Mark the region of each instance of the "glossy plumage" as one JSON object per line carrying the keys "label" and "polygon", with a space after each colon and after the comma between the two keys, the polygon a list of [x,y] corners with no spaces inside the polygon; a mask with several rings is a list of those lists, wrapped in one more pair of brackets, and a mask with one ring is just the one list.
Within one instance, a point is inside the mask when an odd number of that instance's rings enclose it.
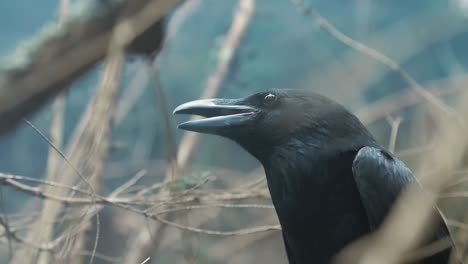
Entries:
{"label": "glossy plumage", "polygon": [[[265,170],[269,190],[281,225],[289,263],[329,263],[335,255],[349,243],[379,227],[403,188],[415,179],[410,170],[399,160],[377,143],[360,121],[342,106],[322,96],[308,92],[293,90],[276,90],[256,94],[243,99],[230,100],[226,99],[195,101],[178,107],[174,113],[186,113],[202,115],[209,118],[182,124],[181,128],[198,132],[220,135],[233,140],[243,147],[261,162]],[[420,263],[446,263],[451,250],[447,250]],[[449,235],[444,223],[439,218],[440,226],[434,233],[434,239]]]}

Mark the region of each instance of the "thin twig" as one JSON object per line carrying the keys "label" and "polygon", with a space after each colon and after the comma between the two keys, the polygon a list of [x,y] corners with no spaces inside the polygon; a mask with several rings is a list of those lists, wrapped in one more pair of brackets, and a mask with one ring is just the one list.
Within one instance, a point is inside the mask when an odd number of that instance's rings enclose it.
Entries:
{"label": "thin twig", "polygon": [[[199,99],[215,97],[221,87],[228,72],[234,55],[247,29],[254,12],[255,6],[255,0],[240,0],[235,12],[233,21],[229,30],[220,48],[218,55],[218,64],[207,80],[202,94]],[[178,163],[181,170],[183,172],[199,140],[201,134],[195,133],[185,133],[179,144],[178,159]]]}
{"label": "thin twig", "polygon": [[178,0],[167,0],[161,1],[153,0],[127,1],[106,1],[106,5],[100,1],[85,1],[89,4],[86,16],[75,16],[69,20],[65,28],[47,28],[47,34],[38,34],[34,39],[34,50],[24,50],[24,47],[18,49],[11,64],[0,68],[0,118],[3,122],[0,127],[0,134],[12,129],[25,116],[37,110],[59,91],[63,90],[72,82],[91,68],[105,56],[112,36],[112,30],[123,12],[126,17],[131,17],[138,13],[138,18],[123,26],[130,32],[127,39],[123,41],[125,48],[131,44],[136,45],[140,39],[145,39],[145,32],[155,26],[160,26],[159,22],[164,15],[180,1]]}
{"label": "thin twig", "polygon": [[146,175],[147,175],[147,171],[145,170],[140,170],[129,180],[113,191],[109,196],[110,197],[116,197],[120,195],[120,194],[124,192],[139,181],[142,178]]}
{"label": "thin twig", "polygon": [[[233,21],[229,30],[221,46],[218,58],[218,63],[206,82],[203,92],[200,98],[214,97],[218,93],[227,74],[233,57],[240,42],[243,37],[252,17],[255,6],[255,0],[240,0],[233,16]],[[200,135],[195,133],[185,133],[180,141],[179,148],[175,154],[169,153],[169,156],[178,158],[176,164],[173,164],[166,173],[166,177],[164,182],[175,179],[172,175],[179,174],[183,174],[186,169],[189,160],[199,140]],[[147,255],[147,252],[132,254],[126,262],[132,262],[139,261],[134,259]],[[172,123],[166,114],[163,115],[166,125],[166,133],[171,129]],[[141,245],[137,248],[146,249],[151,249],[153,254],[156,247],[147,245]],[[160,99],[164,100],[163,91],[160,87],[156,87]],[[145,228],[137,237],[147,237],[147,230]],[[145,241],[145,244],[155,242],[151,240],[137,238],[137,241]],[[164,226],[160,226],[153,232],[159,234],[161,229],[167,228]],[[169,145],[167,150],[171,151],[171,145]],[[169,142],[173,141],[169,138]],[[190,12],[186,12],[188,15]]]}
{"label": "thin twig", "polygon": [[[449,119],[447,120],[439,120],[439,129],[436,133],[435,147],[425,155],[416,174],[425,188],[431,189],[433,193],[424,192],[418,183],[411,184],[400,196],[386,219],[379,229],[369,237],[363,238],[347,247],[339,256],[339,261],[345,261],[351,257],[360,263],[397,263],[408,249],[416,247],[425,236],[435,223],[431,221],[436,212],[434,208],[438,199],[437,193],[441,192],[447,184],[451,182],[455,176],[452,172],[460,169],[463,164],[463,158],[468,146],[468,140],[466,136],[466,129],[462,123]],[[464,93],[458,100],[458,107],[463,115],[468,115],[468,93]],[[450,155],[440,155],[440,153],[450,153]],[[455,247],[452,254],[457,254]],[[400,227],[404,225],[404,230]]]}
{"label": "thin twig", "polygon": [[8,262],[10,262],[13,256],[13,248],[10,236],[8,235],[11,233],[9,219],[8,215],[6,213],[3,200],[5,202],[3,189],[0,185],[0,200],[1,202],[0,207],[2,216],[0,216],[0,220],[2,225],[4,228],[7,240],[8,248]]}
{"label": "thin twig", "polygon": [[[407,108],[418,104],[424,102],[423,98],[417,94],[414,90],[405,89],[392,95],[387,96],[377,101],[367,105],[360,109],[355,113],[364,124],[368,125],[387,116]],[[465,91],[468,83],[468,75],[461,75],[463,76],[450,77],[440,81],[436,81],[427,86],[427,90],[436,96],[441,97],[459,93]]]}
{"label": "thin twig", "polygon": [[388,150],[393,153],[395,152],[396,143],[399,129],[402,119],[403,118],[399,117],[394,118],[390,116],[387,117],[387,122],[390,124],[391,128],[391,132],[389,142]]}
{"label": "thin twig", "polygon": [[[405,70],[396,62],[380,52],[367,46],[362,43],[355,40],[340,31],[326,19],[311,7],[307,5],[301,0],[290,0],[299,10],[303,14],[312,18],[314,22],[336,39],[344,44],[361,53],[366,55],[375,60],[385,65],[400,75],[409,85],[413,89],[423,98],[442,113],[450,117],[457,117],[457,121],[464,121],[453,109],[445,104],[441,100],[425,89]],[[437,113],[431,112],[438,120],[442,118]]]}
{"label": "thin twig", "polygon": [[149,257],[145,259],[141,264],[144,264],[149,262],[151,258]]}
{"label": "thin twig", "polygon": [[73,169],[74,171],[87,186],[94,194],[93,187],[87,178],[83,176],[81,172],[76,168],[66,156],[59,148],[58,146],[57,146],[33,124],[28,120],[24,119],[24,122],[34,130],[43,140],[47,142],[47,143],[55,152],[59,154],[69,167]]}

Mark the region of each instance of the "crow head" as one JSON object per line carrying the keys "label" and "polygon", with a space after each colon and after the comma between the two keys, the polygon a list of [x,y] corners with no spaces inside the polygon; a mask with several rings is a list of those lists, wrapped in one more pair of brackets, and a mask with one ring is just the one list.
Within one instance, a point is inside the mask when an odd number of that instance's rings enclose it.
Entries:
{"label": "crow head", "polygon": [[178,125],[180,129],[203,133],[219,135],[233,140],[242,146],[260,160],[264,160],[265,156],[272,152],[273,148],[285,145],[293,141],[319,148],[337,145],[338,141],[351,138],[358,139],[363,133],[368,136],[367,131],[357,119],[340,105],[324,97],[314,93],[298,90],[273,90],[255,94],[241,99],[210,99],[193,101],[181,105],[174,110],[174,114],[188,114],[199,115],[206,118],[187,122]]}

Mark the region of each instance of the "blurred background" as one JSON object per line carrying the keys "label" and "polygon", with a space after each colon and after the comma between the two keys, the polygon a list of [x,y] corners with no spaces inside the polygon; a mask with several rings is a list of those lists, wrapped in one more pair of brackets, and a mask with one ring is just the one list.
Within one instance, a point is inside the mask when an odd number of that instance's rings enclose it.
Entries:
{"label": "blurred background", "polygon": [[[44,137],[49,138],[59,149],[68,150],[89,106],[95,99],[105,64],[99,63],[71,83],[68,90],[27,118],[35,128],[24,122],[0,137],[0,170],[3,182],[7,177],[27,185],[16,188],[4,183],[0,188],[2,237],[0,241],[0,263],[99,263],[286,263],[286,256],[260,164],[233,142],[219,137],[190,134],[176,129],[175,124],[190,118],[170,115],[178,104],[205,96],[234,98],[273,88],[292,88],[312,90],[338,101],[357,114],[378,140],[414,169],[427,149],[431,148],[436,124],[424,105],[424,101],[400,72],[341,41],[322,28],[295,3],[285,0],[189,0],[179,3],[164,19],[164,45],[157,56],[142,56],[129,51],[123,60],[117,82],[116,98],[109,114],[109,129],[101,165],[81,170],[82,164],[73,164],[81,173],[65,184],[61,180],[66,170],[53,164],[64,160]],[[448,105],[453,105],[458,97],[468,89],[468,0],[452,0],[374,1],[370,0],[305,0],[304,4],[311,7],[342,33],[390,58],[425,89],[431,91]],[[0,1],[0,62],[8,63],[25,40],[32,39],[48,26],[81,1],[37,0]],[[466,238],[464,219],[466,212],[466,194],[441,200],[442,209],[453,222],[451,226],[462,252]],[[464,192],[463,178],[450,188]],[[99,197],[80,192],[76,188],[93,189]],[[88,177],[87,170],[95,176],[85,183],[80,177]],[[89,147],[82,153],[91,155],[93,148]],[[111,201],[93,203],[107,196]],[[56,207],[54,213],[47,212],[48,206]],[[51,195],[42,198],[37,192]]]}

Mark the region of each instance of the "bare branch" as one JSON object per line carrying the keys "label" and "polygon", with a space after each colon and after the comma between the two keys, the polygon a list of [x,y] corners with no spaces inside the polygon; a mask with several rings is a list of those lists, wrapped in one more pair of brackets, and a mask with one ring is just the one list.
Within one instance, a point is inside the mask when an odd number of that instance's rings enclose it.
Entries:
{"label": "bare branch", "polygon": [[457,117],[459,122],[463,120],[458,116],[456,112],[431,93],[425,89],[405,70],[396,62],[380,52],[367,46],[362,43],[357,41],[346,35],[337,29],[327,20],[311,7],[306,5],[302,0],[290,0],[303,14],[311,17],[320,27],[342,43],[376,60],[385,65],[399,74],[417,94],[441,112],[441,113],[431,112],[437,119],[441,119],[440,113],[447,115],[450,117]]}
{"label": "bare branch", "polygon": [[[218,64],[207,80],[202,94],[199,99],[215,97],[219,90],[228,72],[232,59],[249,24],[255,9],[255,0],[240,0],[235,12],[233,21],[229,30],[220,48],[218,55]],[[196,133],[185,133],[180,142],[178,154],[178,164],[182,171],[189,159],[199,140],[200,135]]]}
{"label": "bare branch", "polygon": [[394,118],[390,116],[388,116],[387,119],[388,122],[391,127],[391,133],[389,141],[389,145],[388,148],[390,152],[394,153],[395,151],[396,144],[398,133],[398,132],[402,119],[403,118],[399,117]]}
{"label": "bare branch", "polygon": [[[255,6],[255,0],[240,0],[233,16],[233,21],[229,30],[221,46],[218,56],[218,63],[216,67],[209,77],[206,83],[201,98],[215,97],[218,92],[228,72],[232,58],[239,44],[243,37],[252,17]],[[200,135],[195,133],[185,133],[180,142],[177,153],[172,153],[174,145],[168,145],[169,157],[177,157],[176,163],[172,164],[166,174],[166,178],[164,182],[175,179],[175,175],[184,172],[191,156],[198,142]],[[141,258],[146,256],[150,253],[143,250],[147,249],[151,250],[151,254],[155,252],[155,246],[150,244],[158,242],[142,238],[147,236],[148,230],[145,229],[140,232],[136,240],[144,243],[136,248],[141,248],[143,252],[136,252],[127,258],[128,263],[141,261]],[[168,142],[172,142],[170,127],[172,126],[171,120],[167,113],[163,115],[166,126],[166,133],[168,138]],[[162,88],[158,85],[157,90],[159,99],[164,101],[164,96]],[[163,231],[159,230],[165,228],[165,226],[158,226],[153,233],[160,235]]]}
{"label": "bare branch", "polygon": [[[386,116],[397,112],[406,108],[423,102],[423,98],[418,95],[414,90],[405,89],[405,90],[383,98],[373,103],[366,105],[355,113],[364,124],[368,125]],[[462,92],[465,91],[468,83],[468,76],[464,75],[455,77],[451,77],[444,80],[431,83],[427,88],[433,95],[441,97]]]}
{"label": "bare branch", "polygon": [[[400,197],[380,229],[373,234],[354,243],[339,256],[338,261],[344,261],[351,256],[356,259],[356,263],[398,263],[408,250],[417,246],[434,224],[432,220],[434,212],[433,208],[437,201],[437,195],[423,191],[418,182],[408,188]],[[435,193],[440,193],[456,174],[452,172],[460,169],[468,144],[468,139],[466,135],[466,128],[459,123],[452,120],[447,120],[439,127],[436,138],[435,147],[427,152],[419,168],[416,172],[424,187],[430,189]],[[468,93],[464,93],[458,102],[459,110],[465,117],[468,113]],[[449,153],[452,155],[445,155],[440,153]],[[402,230],[401,226],[407,227]]]}
{"label": "bare branch", "polygon": [[112,36],[112,29],[119,19],[131,17],[138,13],[140,17],[129,25],[132,30],[123,44],[136,52],[143,52],[149,50],[157,50],[160,43],[156,40],[149,42],[152,46],[148,49],[148,37],[153,38],[163,25],[159,22],[165,13],[177,4],[179,0],[166,0],[162,1],[150,0],[135,0],[131,1],[113,0],[104,4],[100,1],[87,1],[90,5],[82,9],[84,14],[76,14],[70,17],[62,28],[58,28],[54,25],[49,25],[42,35],[36,36],[27,49],[21,47],[13,57],[14,61],[0,69],[0,118],[2,122],[0,128],[0,134],[7,131],[16,125],[20,119],[37,110],[50,98],[55,95],[92,67],[105,56]]}

